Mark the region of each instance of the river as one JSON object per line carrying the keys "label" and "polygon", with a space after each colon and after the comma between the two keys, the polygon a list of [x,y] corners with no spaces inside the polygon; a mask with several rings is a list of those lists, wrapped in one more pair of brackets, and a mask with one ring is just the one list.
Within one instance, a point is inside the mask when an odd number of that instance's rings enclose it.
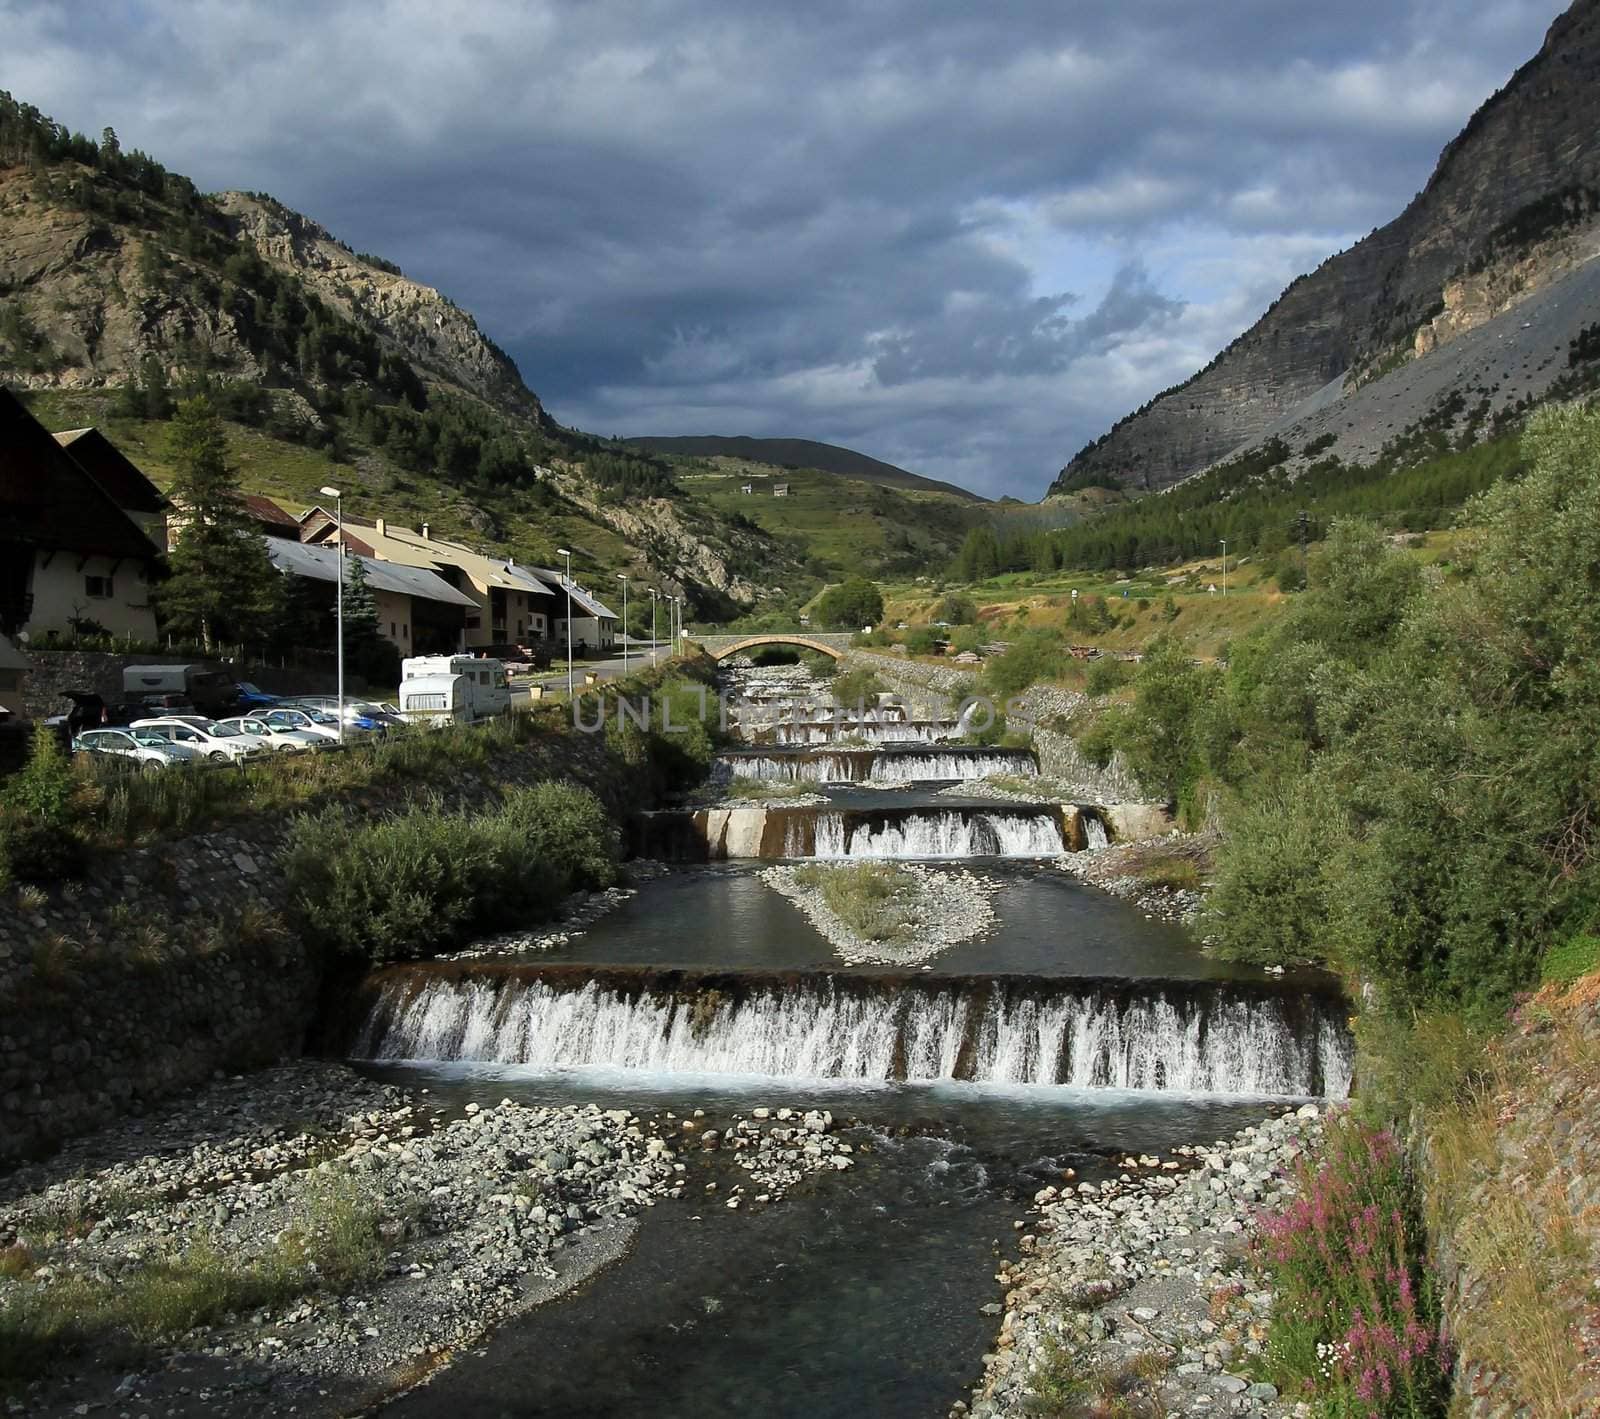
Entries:
{"label": "river", "polygon": [[[829,1110],[855,1151],[849,1170],[813,1173],[770,1204],[726,1205],[740,1172],[726,1149],[690,1155],[685,1194],[650,1209],[628,1256],[568,1294],[504,1326],[486,1345],[387,1407],[394,1415],[937,1416],[967,1394],[995,1337],[996,1266],[1011,1253],[1015,1224],[1038,1187],[1115,1173],[1123,1156],[1221,1139],[1283,1099],[1345,1094],[1351,1054],[1338,995],[1322,978],[1277,979],[1207,959],[1189,933],[1072,880],[1052,864],[1063,848],[1060,808],[938,796],[952,779],[1031,773],[1025,754],[943,750],[952,726],[807,724],[797,740],[732,756],[722,774],[820,784],[827,802],[786,811],[810,822],[778,841],[810,858],[923,859],[982,879],[994,920],[979,933],[912,968],[849,965],[793,903],[762,880],[760,861],[686,865],[644,885],[623,907],[555,949],[525,958],[427,963],[375,972],[351,1004],[350,1053],[367,1070],[455,1103],[590,1101],[725,1126],[760,1109]],[[795,673],[749,679],[798,687]]]}

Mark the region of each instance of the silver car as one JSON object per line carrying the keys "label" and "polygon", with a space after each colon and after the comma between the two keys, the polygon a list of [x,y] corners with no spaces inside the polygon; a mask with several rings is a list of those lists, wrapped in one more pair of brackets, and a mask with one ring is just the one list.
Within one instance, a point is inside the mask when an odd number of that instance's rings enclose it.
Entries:
{"label": "silver car", "polygon": [[326,746],[330,741],[322,736],[305,733],[299,730],[269,724],[253,716],[243,716],[217,721],[218,727],[234,728],[254,742],[269,750],[283,752],[301,752]]}
{"label": "silver car", "polygon": [[170,742],[195,748],[211,760],[219,762],[235,762],[267,753],[266,745],[233,725],[189,716],[174,716],[134,721],[130,728],[134,730],[145,730]]}
{"label": "silver car", "polygon": [[136,729],[107,728],[82,732],[72,742],[73,750],[92,754],[105,755],[135,761],[144,769],[157,769],[204,761],[205,755],[191,746],[174,743],[148,730]]}

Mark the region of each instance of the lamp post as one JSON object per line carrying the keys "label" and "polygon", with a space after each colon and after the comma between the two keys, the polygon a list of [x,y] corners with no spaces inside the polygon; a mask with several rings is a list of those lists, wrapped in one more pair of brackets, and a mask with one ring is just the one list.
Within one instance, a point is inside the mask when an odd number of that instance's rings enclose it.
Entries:
{"label": "lamp post", "polygon": [[673,599],[674,607],[673,630],[673,649],[672,653],[675,657],[679,653],[682,621],[682,597],[675,595]]}
{"label": "lamp post", "polygon": [[1219,539],[1222,550],[1222,576],[1223,582],[1222,593],[1225,598],[1227,594],[1227,561],[1226,557],[1227,539]]}
{"label": "lamp post", "polygon": [[345,552],[342,536],[342,495],[339,489],[324,486],[319,490],[322,495],[332,497],[336,504],[337,546],[336,585],[336,662],[338,713],[338,743],[342,746],[344,739],[344,654],[342,614],[343,564]]}
{"label": "lamp post", "polygon": [[623,590],[621,631],[623,643],[624,675],[628,674],[629,654],[628,626],[627,617],[628,595],[628,577],[626,573],[618,574],[618,578],[622,583]]}
{"label": "lamp post", "polygon": [[649,592],[651,599],[651,662],[654,667],[657,663],[657,638],[656,623],[657,603],[659,599],[659,593],[657,589],[650,587]]}
{"label": "lamp post", "polygon": [[570,565],[572,553],[567,549],[557,549],[559,555],[565,559],[564,581],[566,593],[566,629],[568,672],[568,691],[570,700],[574,691],[573,650],[572,639],[572,603]]}

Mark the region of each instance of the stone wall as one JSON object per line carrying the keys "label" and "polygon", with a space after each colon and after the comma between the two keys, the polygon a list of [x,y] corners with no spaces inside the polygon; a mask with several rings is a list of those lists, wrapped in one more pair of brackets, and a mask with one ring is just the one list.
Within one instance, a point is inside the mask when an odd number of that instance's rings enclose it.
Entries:
{"label": "stone wall", "polygon": [[[110,703],[125,699],[121,674],[128,665],[192,663],[196,657],[96,651],[33,651],[28,654],[32,669],[24,675],[21,708],[24,718],[41,718],[69,708],[64,693],[69,690],[94,692]],[[238,679],[255,683],[272,694],[327,694],[336,691],[336,672],[330,665],[328,669],[251,663],[237,666]],[[354,691],[365,682],[347,674],[347,689]]]}
{"label": "stone wall", "polygon": [[[81,880],[0,890],[0,1168],[211,1077],[299,1054],[315,1022],[323,974],[321,961],[283,924],[288,892],[277,860],[290,830],[290,814],[240,816],[202,834],[97,854]],[[432,784],[445,808],[484,806],[505,786],[566,777],[593,789],[616,818],[643,804],[625,766],[607,754],[601,737],[551,731],[480,766],[463,763],[454,781]],[[373,817],[431,787],[407,781],[369,787],[345,800],[354,811]]]}
{"label": "stone wall", "polygon": [[[1088,760],[1058,722],[1071,716],[1089,702],[1083,695],[1057,686],[1035,685],[1004,706],[1008,727],[1026,732],[1038,757],[1041,774],[1065,786],[1071,796],[1090,803],[1106,804],[1151,802],[1155,797],[1140,784],[1119,752],[1104,769]],[[977,674],[951,666],[934,665],[854,648],[844,655],[845,666],[869,669],[911,706],[913,718],[928,717],[936,713],[953,714],[963,698],[984,693]]]}

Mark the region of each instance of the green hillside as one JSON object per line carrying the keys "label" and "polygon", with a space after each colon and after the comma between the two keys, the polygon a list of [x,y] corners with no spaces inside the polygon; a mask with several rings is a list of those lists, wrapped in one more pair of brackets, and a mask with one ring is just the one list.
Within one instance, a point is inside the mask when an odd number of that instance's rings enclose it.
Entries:
{"label": "green hillside", "polygon": [[[880,575],[913,575],[946,564],[981,514],[980,505],[947,493],[894,488],[813,469],[787,471],[738,459],[716,458],[676,464],[676,479],[690,498],[737,525],[763,529],[804,559],[809,575],[829,581],[857,571]],[[787,496],[774,495],[778,485],[788,486]]]}
{"label": "green hillside", "polygon": [[955,484],[930,479],[848,448],[805,439],[708,436],[643,436],[624,439],[623,443],[649,451],[695,458],[733,458],[790,471],[811,469],[890,487],[948,494],[974,502],[986,501],[978,495]]}

